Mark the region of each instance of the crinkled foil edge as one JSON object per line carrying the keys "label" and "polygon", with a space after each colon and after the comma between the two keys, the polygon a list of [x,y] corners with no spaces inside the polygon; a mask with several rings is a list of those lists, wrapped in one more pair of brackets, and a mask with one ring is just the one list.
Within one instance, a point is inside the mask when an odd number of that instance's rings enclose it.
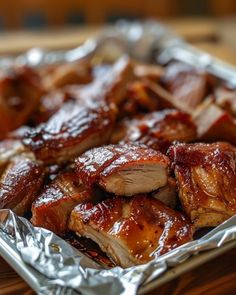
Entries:
{"label": "crinkled foil edge", "polygon": [[31,274],[35,281],[33,287],[38,294],[46,295],[53,294],[67,295],[70,294],[103,295],[105,289],[107,294],[117,294],[128,295],[136,294],[138,289],[164,274],[170,268],[181,264],[192,256],[204,251],[211,250],[222,246],[228,242],[236,239],[236,216],[231,218],[201,238],[188,243],[146,264],[123,269],[120,267],[115,267],[111,269],[102,269],[62,239],[46,229],[35,227],[25,218],[19,217],[10,210],[3,208],[0,212],[0,253],[2,244],[10,249],[2,254],[6,259],[12,257],[18,257],[20,263],[19,267],[22,274],[26,274],[33,268]]}

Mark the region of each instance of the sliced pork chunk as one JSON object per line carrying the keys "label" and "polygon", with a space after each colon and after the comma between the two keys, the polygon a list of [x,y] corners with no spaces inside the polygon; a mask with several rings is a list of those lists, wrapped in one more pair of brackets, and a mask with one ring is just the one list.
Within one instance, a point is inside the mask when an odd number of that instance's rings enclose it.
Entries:
{"label": "sliced pork chunk", "polygon": [[40,105],[31,117],[30,123],[34,126],[36,126],[40,124],[48,121],[52,115],[54,115],[63,105],[66,102],[73,100],[72,98],[66,90],[57,90],[49,92],[45,95],[42,96],[40,101]]}
{"label": "sliced pork chunk", "polygon": [[173,95],[175,104],[184,107],[180,109],[187,111],[191,113],[203,100],[207,96],[209,92],[209,78],[205,72],[201,69],[197,69],[183,63],[175,62],[167,66],[165,73],[162,78],[162,81],[167,90]]}
{"label": "sliced pork chunk", "polygon": [[46,68],[45,70],[41,70],[42,72],[41,74],[43,78],[43,82],[46,89],[49,90],[61,88],[67,85],[78,84],[86,84],[92,81],[92,71],[91,64],[88,62],[76,62],[72,63],[65,63],[67,64],[54,65],[53,68]]}
{"label": "sliced pork chunk", "polygon": [[167,170],[169,161],[166,156],[143,145],[128,144],[124,145],[110,145],[89,150],[76,159],[76,171],[86,187],[92,187],[95,185],[99,185],[108,192],[113,193],[117,195],[130,196],[141,193],[147,193],[166,185],[167,181]]}
{"label": "sliced pork chunk", "polygon": [[7,71],[1,72],[0,77],[0,136],[1,138],[5,137],[6,133],[19,127],[23,124],[27,122],[34,111],[37,107],[40,101],[40,97],[41,97],[43,93],[43,89],[41,84],[41,80],[39,76],[36,72],[29,68],[23,67],[17,68],[12,68]]}
{"label": "sliced pork chunk", "polygon": [[116,198],[108,199],[96,205],[90,203],[78,205],[72,212],[69,222],[69,229],[77,233],[77,235],[89,238],[96,242],[105,253],[112,258],[115,263],[124,267],[129,267],[133,265],[145,263],[191,240],[192,238],[192,230],[189,222],[182,214],[167,207],[161,202],[151,197],[143,196],[137,196],[132,198],[124,198],[120,197]]}
{"label": "sliced pork chunk", "polygon": [[0,142],[0,174],[2,171],[13,157],[22,153],[26,152],[26,148],[23,145],[19,140],[10,139],[6,139],[6,140]]}
{"label": "sliced pork chunk", "polygon": [[69,160],[92,147],[104,144],[108,141],[112,130],[116,115],[116,111],[115,104],[119,104],[124,97],[127,82],[132,74],[132,68],[129,59],[125,57],[118,60],[107,74],[99,79],[98,78],[89,86],[71,88],[69,92],[74,101],[70,101],[64,104],[59,111],[54,114],[46,123],[42,124],[38,127],[33,129],[25,135],[24,144],[35,153],[36,157],[47,163],[56,163]]}
{"label": "sliced pork chunk", "polygon": [[12,210],[19,215],[23,215],[29,210],[31,205],[33,201],[37,196],[38,192],[42,185],[43,181],[44,174],[44,170],[41,164],[34,159],[31,154],[22,154],[11,158],[4,171],[0,179],[0,209],[6,208]]}
{"label": "sliced pork chunk", "polygon": [[140,119],[136,119],[132,120],[129,124],[126,124],[127,128],[126,135],[123,140],[125,142],[139,142],[145,144],[150,147],[156,150],[159,150],[165,153],[172,141],[179,141],[186,142],[193,141],[196,137],[196,127],[190,115],[184,112],[176,110],[163,110],[165,111],[153,112],[145,115]]}
{"label": "sliced pork chunk", "polygon": [[214,95],[215,99],[215,103],[220,107],[226,111],[230,114],[235,117],[236,115],[236,90],[234,89],[229,89],[225,87],[222,86],[215,90]]}
{"label": "sliced pork chunk", "polygon": [[182,105],[176,104],[174,98],[171,93],[170,93],[160,85],[153,82],[147,79],[135,81],[129,84],[127,95],[129,99],[124,103],[126,103],[123,108],[128,110],[128,107],[134,109],[146,111],[150,111],[161,110],[165,108],[176,108],[183,109]]}
{"label": "sliced pork chunk", "polygon": [[227,141],[235,145],[236,143],[236,122],[235,118],[214,103],[213,103],[211,98],[209,98],[195,111],[194,116],[194,120],[197,126],[198,136],[199,140],[208,142],[221,141]]}
{"label": "sliced pork chunk", "polygon": [[126,96],[127,86],[128,83],[133,80],[134,76],[133,70],[133,66],[131,60],[127,56],[123,56],[115,63],[111,70],[106,73],[101,77],[97,77],[94,82],[94,91],[96,95],[103,96],[108,103],[113,103],[119,106],[123,100],[124,100]]}
{"label": "sliced pork chunk", "polygon": [[82,102],[91,105],[91,102],[98,102],[103,101],[107,104],[111,104],[120,105],[126,97],[127,87],[128,83],[133,80],[134,75],[133,72],[133,66],[130,60],[127,56],[123,56],[108,70],[104,73],[96,76],[96,77],[92,83],[88,85],[83,87],[79,86],[74,86],[67,88],[68,93],[75,99],[80,103]]}
{"label": "sliced pork chunk", "polygon": [[62,173],[58,176],[48,185],[45,188],[40,195],[34,202],[32,206],[32,217],[31,222],[36,226],[43,227],[52,231],[58,234],[62,234],[66,232],[67,226],[67,221],[70,214],[73,208],[80,203],[86,201],[90,200],[89,194],[85,191],[80,182],[77,176],[73,171],[67,171]]}
{"label": "sliced pork chunk", "polygon": [[128,129],[131,122],[131,120],[124,118],[124,119],[117,121],[112,131],[112,133],[110,137],[109,143],[113,144],[117,144],[123,140],[126,135]]}
{"label": "sliced pork chunk", "polygon": [[168,179],[167,185],[158,189],[158,190],[151,193],[151,196],[163,202],[164,204],[173,209],[176,207],[177,201],[177,191],[176,182],[174,178],[170,177]]}
{"label": "sliced pork chunk", "polygon": [[46,163],[58,163],[72,159],[86,150],[92,147],[106,143],[108,141],[113,125],[115,117],[114,107],[102,104],[98,104],[96,108],[94,107],[81,106],[75,102],[68,102],[54,115],[50,119],[48,122],[42,124],[26,133],[23,142],[31,151],[35,153],[36,157]]}
{"label": "sliced pork chunk", "polygon": [[184,210],[197,227],[216,226],[236,213],[236,151],[234,147],[227,143],[219,143],[207,144],[197,143],[195,144],[180,144],[172,146],[169,150],[169,155],[174,167],[175,175],[178,183],[179,191],[179,196]]}

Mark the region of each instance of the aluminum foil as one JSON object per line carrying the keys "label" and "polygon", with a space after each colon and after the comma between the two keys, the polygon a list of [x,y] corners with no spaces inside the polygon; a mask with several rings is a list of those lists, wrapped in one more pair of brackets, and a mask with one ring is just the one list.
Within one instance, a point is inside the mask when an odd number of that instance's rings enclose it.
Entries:
{"label": "aluminum foil", "polygon": [[0,68],[7,68],[16,65],[26,65],[32,67],[36,67],[64,62],[73,62],[93,57],[101,54],[102,57],[110,61],[115,59],[122,54],[129,54],[131,57],[144,62],[157,62],[163,64],[167,63],[171,60],[178,60],[194,67],[202,68],[207,72],[224,81],[232,88],[236,88],[236,68],[209,54],[190,45],[163,24],[153,20],[129,22],[120,20],[113,26],[106,26],[99,35],[87,40],[79,46],[70,50],[47,51],[40,48],[33,48],[23,54],[16,56],[0,57]]}
{"label": "aluminum foil", "polygon": [[15,266],[21,274],[38,294],[48,295],[53,294],[67,295],[70,294],[103,295],[106,289],[106,294],[121,295],[132,295],[136,294],[139,288],[146,285],[161,276],[170,268],[181,264],[192,256],[204,251],[214,249],[220,247],[229,241],[236,240],[236,216],[231,218],[201,238],[183,245],[146,264],[123,269],[120,267],[115,267],[111,269],[103,269],[98,265],[82,254],[62,239],[46,229],[35,227],[25,218],[19,217],[11,211],[3,208],[0,212],[0,251],[7,260],[14,259]]}

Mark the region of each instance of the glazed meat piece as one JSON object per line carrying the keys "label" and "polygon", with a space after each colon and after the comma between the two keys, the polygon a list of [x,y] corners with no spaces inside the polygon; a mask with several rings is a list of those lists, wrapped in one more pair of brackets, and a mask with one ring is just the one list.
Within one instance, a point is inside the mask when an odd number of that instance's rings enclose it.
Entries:
{"label": "glazed meat piece", "polygon": [[116,122],[114,127],[112,131],[111,137],[110,138],[109,143],[114,144],[116,144],[123,140],[126,135],[128,129],[131,122],[131,120],[127,118],[122,118],[124,119],[119,120]]}
{"label": "glazed meat piece", "polygon": [[123,108],[128,110],[134,108],[134,114],[141,111],[150,111],[161,110],[165,108],[171,108],[184,109],[184,106],[176,104],[173,96],[161,86],[147,79],[144,79],[140,81],[135,81],[129,84],[127,92],[128,99],[123,107]]}
{"label": "glazed meat piece", "polygon": [[76,159],[76,170],[78,175],[81,179],[85,186],[91,188],[98,185],[106,191],[117,195],[130,196],[141,193],[147,193],[166,185],[167,181],[167,170],[169,162],[168,158],[164,155],[145,146],[132,144],[128,144],[124,145],[111,145],[95,148],[88,151]]}
{"label": "glazed meat piece", "polygon": [[227,141],[235,145],[236,143],[236,122],[234,118],[228,113],[220,108],[220,107],[213,103],[211,98],[209,98],[195,111],[194,116],[194,120],[197,126],[198,139],[202,141],[211,142],[222,140],[223,141]]}
{"label": "glazed meat piece", "polygon": [[[94,92],[98,95],[104,97],[108,103],[113,103],[117,105],[120,105],[122,101],[126,98],[127,86],[128,83],[133,80],[134,76],[133,71],[133,66],[131,60],[127,56],[123,56],[115,63],[111,70],[106,73],[103,77],[99,77],[95,80],[94,85]],[[96,91],[99,90],[99,92]]]}
{"label": "glazed meat piece", "polygon": [[75,99],[80,103],[86,104],[90,105],[95,102],[106,102],[106,104],[114,103],[116,105],[120,105],[126,97],[127,87],[128,83],[134,78],[132,62],[130,60],[127,56],[123,56],[108,70],[102,75],[98,75],[91,84],[83,87],[79,86],[74,86],[67,88],[68,93]]}
{"label": "glazed meat piece", "polygon": [[2,73],[0,79],[0,137],[4,137],[6,134],[8,132],[15,129],[25,123],[26,123],[30,116],[37,107],[39,103],[41,97],[43,93],[41,82],[39,75],[30,68],[23,67],[21,68],[13,68],[7,72]]}
{"label": "glazed meat piece", "polygon": [[184,210],[190,218],[197,228],[211,226],[216,226],[224,221],[236,213],[236,148],[227,143],[217,143],[209,144],[197,143],[195,144],[180,144],[172,146],[169,150],[169,156],[173,164],[176,178],[178,183],[179,191],[179,196]]}
{"label": "glazed meat piece", "polygon": [[132,104],[134,109],[141,111],[154,111],[159,109],[160,107],[160,102],[159,98],[154,91],[152,91],[151,87],[149,87],[150,82],[148,81],[134,81],[129,85],[128,90],[127,96],[129,99],[124,103],[126,103],[125,107],[127,108],[127,104]]}
{"label": "glazed meat piece", "polygon": [[70,96],[68,92],[64,90],[59,90],[55,91],[52,91],[47,94],[42,96],[41,99],[39,107],[37,109],[31,117],[30,121],[31,125],[36,126],[40,124],[49,120],[51,116],[55,114],[62,107],[64,103],[68,101],[73,100]]}
{"label": "glazed meat piece", "polygon": [[165,153],[172,141],[179,141],[186,142],[193,141],[196,137],[196,127],[190,115],[181,111],[175,110],[167,110],[162,111],[149,113],[150,114],[145,115],[140,119],[135,119],[130,122],[127,128],[126,135],[123,140],[125,142],[139,142],[144,144],[156,150],[160,150],[161,152]]}
{"label": "glazed meat piece", "polygon": [[215,98],[215,103],[220,107],[225,110],[230,114],[233,116],[236,116],[236,90],[234,89],[229,89],[225,87],[219,87],[219,88],[215,90],[214,94]]}
{"label": "glazed meat piece", "polygon": [[145,263],[187,242],[192,240],[192,230],[190,224],[184,215],[167,207],[161,202],[153,198],[145,196],[137,196],[132,198],[124,198],[120,197],[116,198],[108,199],[96,205],[89,203],[79,205],[72,211],[69,222],[69,229],[77,233],[77,235],[89,238],[96,242],[105,253],[112,258],[115,263],[124,267],[129,267],[133,265]]}
{"label": "glazed meat piece", "polygon": [[75,156],[79,155],[83,152],[92,147],[104,144],[108,141],[115,119],[115,111],[113,106],[105,105],[101,104],[93,107],[82,106],[74,101],[65,103],[62,108],[46,122],[31,130],[30,132],[26,133],[23,141],[24,145],[34,152],[37,158],[47,163],[59,163],[65,161],[72,160]]}
{"label": "glazed meat piece", "polygon": [[80,181],[73,171],[69,170],[61,173],[48,185],[44,189],[41,193],[39,197],[35,200],[32,206],[32,217],[31,221],[33,225],[46,228],[52,231],[57,234],[62,234],[66,232],[67,226],[67,221],[70,214],[73,208],[80,203],[91,200],[90,196],[84,189]]}
{"label": "glazed meat piece", "polygon": [[10,139],[6,139],[8,140],[1,141],[0,144],[0,174],[2,171],[13,157],[20,154],[24,152],[26,152],[26,150],[22,143],[18,140]]}
{"label": "glazed meat piece", "polygon": [[158,190],[151,193],[151,196],[159,200],[169,207],[173,209],[176,207],[177,201],[177,191],[176,182],[174,178],[170,177],[168,179],[167,185],[158,189]]}
{"label": "glazed meat piece", "polygon": [[54,66],[53,68],[49,68],[42,71],[43,82],[45,87],[47,90],[51,90],[61,88],[67,85],[78,84],[86,84],[92,81],[92,71],[91,64],[88,62],[79,62],[75,63],[68,63]]}
{"label": "glazed meat piece", "polygon": [[0,209],[6,208],[12,210],[19,215],[23,215],[29,210],[31,205],[33,201],[36,197],[38,192],[42,185],[44,174],[44,170],[41,164],[34,159],[30,154],[22,154],[12,158],[6,167],[0,178]]}
{"label": "glazed meat piece", "polygon": [[208,78],[205,72],[200,69],[196,69],[186,64],[175,62],[167,66],[165,73],[162,78],[162,81],[167,90],[173,95],[175,102],[180,104],[184,106],[184,110],[191,112],[195,109],[196,106],[200,104],[203,100],[209,93],[209,87]]}
{"label": "glazed meat piece", "polygon": [[29,149],[35,153],[36,157],[47,163],[57,163],[70,160],[90,148],[104,144],[108,142],[116,117],[116,109],[114,103],[118,104],[123,98],[127,81],[132,73],[129,59],[124,57],[117,61],[109,73],[100,79],[95,80],[91,85],[82,87],[71,88],[69,91],[70,95],[76,101],[69,101],[62,106],[60,110],[56,113],[46,122],[25,135],[23,142]]}

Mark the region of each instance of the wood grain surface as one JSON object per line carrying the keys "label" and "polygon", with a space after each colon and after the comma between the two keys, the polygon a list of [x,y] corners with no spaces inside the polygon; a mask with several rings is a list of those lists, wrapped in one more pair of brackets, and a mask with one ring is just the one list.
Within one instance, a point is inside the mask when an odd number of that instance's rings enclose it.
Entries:
{"label": "wood grain surface", "polygon": [[159,287],[158,289],[147,294],[149,295],[213,295],[231,295],[236,294],[236,248],[190,271],[167,283]]}
{"label": "wood grain surface", "polygon": [[[231,295],[236,294],[236,248],[198,267],[161,286],[157,289],[147,294],[148,295],[221,295]],[[0,295],[30,295],[35,294],[30,288],[14,271],[1,257],[0,260]]]}

